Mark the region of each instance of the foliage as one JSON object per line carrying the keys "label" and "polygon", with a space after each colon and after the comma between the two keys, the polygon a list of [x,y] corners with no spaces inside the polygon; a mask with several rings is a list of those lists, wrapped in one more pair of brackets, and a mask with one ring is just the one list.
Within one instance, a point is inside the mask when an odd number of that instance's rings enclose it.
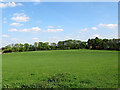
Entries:
{"label": "foliage", "polygon": [[[71,40],[60,41],[56,44],[57,43],[53,43],[49,44],[49,42],[44,42],[46,43],[40,42],[35,42],[34,45],[33,45],[26,43],[24,45],[22,44],[18,44],[18,43],[10,45],[7,46],[2,48],[2,51],[3,49],[5,53],[9,52],[20,52],[29,51],[33,51],[48,50],[61,50],[76,49],[86,49],[101,50],[116,50],[120,51],[120,39],[100,39],[97,37],[94,39],[88,39],[88,41],[87,42],[83,42],[79,40],[73,40],[69,39]],[[12,51],[11,50],[12,48]]]}
{"label": "foliage", "polygon": [[16,83],[12,84],[15,86],[8,85],[10,84],[3,85],[3,88],[14,88],[12,87],[17,88],[81,88],[89,86],[87,85],[91,83],[89,80],[80,81],[80,79],[74,75],[73,75],[69,73],[57,73],[59,74],[51,75],[50,77],[50,75],[44,79],[39,80],[38,83],[26,84],[22,84]]}

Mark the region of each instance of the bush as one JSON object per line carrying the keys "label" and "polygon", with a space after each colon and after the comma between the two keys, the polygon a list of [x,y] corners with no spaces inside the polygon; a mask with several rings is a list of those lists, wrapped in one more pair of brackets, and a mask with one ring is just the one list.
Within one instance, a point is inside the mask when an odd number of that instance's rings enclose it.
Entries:
{"label": "bush", "polygon": [[12,51],[11,47],[10,49],[4,49],[3,53],[11,53]]}

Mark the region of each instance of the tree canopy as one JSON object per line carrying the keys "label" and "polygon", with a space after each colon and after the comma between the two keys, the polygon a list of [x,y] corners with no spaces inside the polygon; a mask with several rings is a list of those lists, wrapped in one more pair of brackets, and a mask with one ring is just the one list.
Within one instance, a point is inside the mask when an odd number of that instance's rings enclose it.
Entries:
{"label": "tree canopy", "polygon": [[78,40],[73,40],[71,39],[63,41],[59,41],[58,43],[54,43],[54,42],[49,44],[49,42],[35,42],[34,45],[28,43],[22,44],[20,43],[19,45],[18,43],[5,46],[6,47],[2,47],[2,49],[4,53],[13,52],[20,52],[29,51],[33,51],[48,50],[59,50],[74,49],[86,49],[101,50],[120,50],[120,39],[100,39],[97,37],[94,39],[89,39],[87,40],[89,41],[85,42]]}

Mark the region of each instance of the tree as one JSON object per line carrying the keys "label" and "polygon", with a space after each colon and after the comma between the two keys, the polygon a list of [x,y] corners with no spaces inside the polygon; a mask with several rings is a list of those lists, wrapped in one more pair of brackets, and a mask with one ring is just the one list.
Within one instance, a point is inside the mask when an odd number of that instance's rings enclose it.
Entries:
{"label": "tree", "polygon": [[51,47],[52,50],[55,50],[56,48],[56,43],[51,43],[50,47]]}
{"label": "tree", "polygon": [[38,47],[37,46],[37,42],[34,43],[35,50],[36,52]]}
{"label": "tree", "polygon": [[24,44],[24,49],[25,51],[29,51],[29,44],[27,43]]}
{"label": "tree", "polygon": [[87,43],[89,43],[87,45],[88,49],[92,49],[92,44],[91,39],[88,39]]}
{"label": "tree", "polygon": [[19,44],[17,43],[16,42],[15,47],[17,52],[19,52]]}
{"label": "tree", "polygon": [[59,41],[57,45],[59,49],[64,49],[64,42],[63,41]]}
{"label": "tree", "polygon": [[43,48],[42,46],[43,50],[49,50],[50,49],[49,42],[45,42],[44,44],[43,42]]}
{"label": "tree", "polygon": [[24,45],[22,44],[20,44],[19,52],[20,50],[20,52],[24,52]]}
{"label": "tree", "polygon": [[44,50],[49,50],[53,49],[51,50],[59,49],[63,50],[68,49],[82,49],[84,48],[89,49],[93,49],[108,50],[119,50],[120,52],[120,39],[100,39],[97,37],[93,39],[89,39],[87,40],[89,41],[85,42],[78,40],[73,40],[71,39],[63,41],[59,41],[56,45],[56,43],[51,43],[49,46],[49,42],[44,42],[46,43],[41,42],[37,43],[36,41],[33,46],[32,44],[29,45],[28,43],[22,44],[17,44],[19,43],[8,45],[6,46],[1,48],[5,53],[10,52],[16,52],[20,51],[18,52],[29,51]]}
{"label": "tree", "polygon": [[8,45],[4,48],[4,52],[3,53],[13,52],[12,51],[12,49],[10,45]]}
{"label": "tree", "polygon": [[38,45],[38,50],[43,50],[43,42],[39,42]]}
{"label": "tree", "polygon": [[103,45],[102,45],[104,50],[107,50],[109,47],[109,40],[107,39],[103,39]]}
{"label": "tree", "polygon": [[34,45],[30,44],[29,47],[29,51],[35,51],[35,49]]}
{"label": "tree", "polygon": [[81,48],[83,49],[84,48],[85,50],[86,46],[86,42],[81,42]]}

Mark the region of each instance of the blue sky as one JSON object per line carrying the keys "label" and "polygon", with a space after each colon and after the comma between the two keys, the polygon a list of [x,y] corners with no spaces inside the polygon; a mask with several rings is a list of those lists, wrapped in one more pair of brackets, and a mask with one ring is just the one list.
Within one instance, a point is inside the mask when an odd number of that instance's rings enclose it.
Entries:
{"label": "blue sky", "polygon": [[70,2],[72,3],[66,2],[42,2],[38,3],[30,2],[13,2],[9,3],[7,2],[5,3],[0,3],[0,7],[2,10],[2,36],[1,34],[2,40],[2,46],[7,45],[13,43],[23,43],[27,42],[33,44],[35,41],[40,42],[38,41],[49,42],[56,42],[62,40],[71,39],[75,39],[85,41],[90,38],[98,37],[101,38],[117,38],[118,34],[118,30],[117,26],[118,20],[118,3],[116,2],[110,2],[112,3],[104,2],[77,2],[76,3]]}

